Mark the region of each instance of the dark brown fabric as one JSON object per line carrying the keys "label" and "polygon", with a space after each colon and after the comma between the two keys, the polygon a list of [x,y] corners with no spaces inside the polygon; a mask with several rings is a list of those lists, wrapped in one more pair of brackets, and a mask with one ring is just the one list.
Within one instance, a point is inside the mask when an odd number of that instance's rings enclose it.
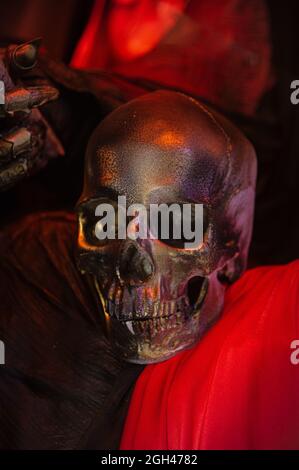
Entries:
{"label": "dark brown fabric", "polygon": [[60,212],[32,215],[5,232],[1,239],[0,293],[1,297],[0,318],[0,339],[5,343],[6,363],[0,367],[0,449],[82,449],[86,448],[103,449],[117,448],[126,414],[131,388],[142,368],[121,362],[105,337],[100,308],[84,279],[77,270],[73,256],[73,246],[75,225],[73,215]]}

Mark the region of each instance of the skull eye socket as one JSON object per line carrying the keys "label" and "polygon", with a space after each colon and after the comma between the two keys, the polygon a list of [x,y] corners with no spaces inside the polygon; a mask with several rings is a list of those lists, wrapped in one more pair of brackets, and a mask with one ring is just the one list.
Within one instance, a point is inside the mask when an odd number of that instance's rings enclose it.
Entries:
{"label": "skull eye socket", "polygon": [[96,235],[96,225],[98,221],[98,218],[93,215],[89,214],[83,214],[85,215],[80,215],[80,221],[86,242],[90,245],[98,246],[102,246],[106,244],[107,243],[107,239],[100,240]]}
{"label": "skull eye socket", "polygon": [[[79,214],[79,222],[81,229],[84,234],[85,239],[88,244],[91,245],[100,247],[106,245],[109,240],[108,238],[100,239],[97,235],[97,231],[100,228],[96,226],[98,225],[100,220],[96,213],[96,209],[100,203],[107,203],[112,206],[117,214],[117,203],[114,201],[104,199],[102,200],[94,200],[90,201],[86,204],[82,204],[79,208],[78,212]],[[117,226],[117,217],[111,219],[111,223],[109,223],[109,229],[117,234],[118,227]]]}
{"label": "skull eye socket", "polygon": [[[158,225],[156,238],[165,244],[173,248],[184,249],[187,244],[194,243],[197,239],[195,234],[201,224],[202,224],[203,239],[207,231],[209,224],[208,209],[207,205],[203,205],[203,210],[202,217],[197,218],[198,214],[196,211],[196,203],[188,203],[190,209],[185,213],[183,208],[184,204],[181,203],[177,206],[180,206],[180,212],[181,216],[177,216],[176,212],[169,211],[168,226],[165,233],[165,224],[163,231],[162,216],[161,212],[158,215]],[[190,238],[190,231],[193,235]],[[151,232],[154,232],[151,227]],[[168,204],[169,207],[172,204]]]}

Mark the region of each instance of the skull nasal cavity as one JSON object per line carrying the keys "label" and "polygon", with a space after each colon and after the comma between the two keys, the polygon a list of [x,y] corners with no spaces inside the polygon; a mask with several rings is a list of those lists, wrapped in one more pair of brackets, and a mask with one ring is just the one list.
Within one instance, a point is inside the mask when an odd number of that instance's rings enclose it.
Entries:
{"label": "skull nasal cavity", "polygon": [[131,285],[135,285],[141,284],[148,280],[152,276],[154,272],[154,267],[153,262],[149,254],[141,247],[137,243],[132,241],[133,242],[127,242],[123,250],[121,251],[119,267],[119,272],[122,279],[124,281]]}

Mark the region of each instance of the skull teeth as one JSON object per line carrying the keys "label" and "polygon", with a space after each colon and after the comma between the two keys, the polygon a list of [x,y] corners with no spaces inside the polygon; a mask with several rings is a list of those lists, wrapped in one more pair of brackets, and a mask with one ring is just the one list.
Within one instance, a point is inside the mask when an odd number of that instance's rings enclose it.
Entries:
{"label": "skull teeth", "polygon": [[175,300],[167,301],[144,302],[136,301],[132,301],[132,307],[128,313],[127,305],[125,309],[124,304],[115,302],[109,299],[106,303],[106,310],[109,315],[121,321],[140,321],[141,324],[143,320],[156,321],[162,326],[165,322],[165,326],[171,319],[175,324],[175,322],[187,317],[191,314],[193,310],[188,301],[187,297],[182,297]]}
{"label": "skull teeth", "polygon": [[133,320],[124,322],[130,326],[130,330],[133,334],[142,335],[146,335],[149,339],[153,335],[159,332],[172,329],[182,324],[186,318],[186,314],[181,312],[180,314],[169,317],[146,318],[145,321],[137,321]]}

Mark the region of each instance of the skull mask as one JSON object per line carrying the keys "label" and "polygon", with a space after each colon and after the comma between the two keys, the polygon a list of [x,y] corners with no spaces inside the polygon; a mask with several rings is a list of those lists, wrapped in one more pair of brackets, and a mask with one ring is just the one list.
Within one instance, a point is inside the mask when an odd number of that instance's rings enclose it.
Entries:
{"label": "skull mask", "polygon": [[[87,150],[84,189],[78,205],[78,239],[77,262],[80,270],[88,276],[101,302],[111,340],[127,361],[138,363],[152,363],[164,360],[195,344],[208,327],[217,319],[222,309],[226,286],[239,278],[245,268],[252,227],[256,171],[255,153],[251,145],[234,126],[220,115],[191,98],[176,92],[158,91],[136,99],[118,108],[100,123],[90,140]],[[126,196],[128,204],[140,203],[147,207],[151,204],[190,203],[202,203],[204,208],[204,233],[201,245],[193,249],[183,249],[176,240],[146,239],[100,240],[95,236],[95,207],[104,202],[117,206],[118,195]]]}

